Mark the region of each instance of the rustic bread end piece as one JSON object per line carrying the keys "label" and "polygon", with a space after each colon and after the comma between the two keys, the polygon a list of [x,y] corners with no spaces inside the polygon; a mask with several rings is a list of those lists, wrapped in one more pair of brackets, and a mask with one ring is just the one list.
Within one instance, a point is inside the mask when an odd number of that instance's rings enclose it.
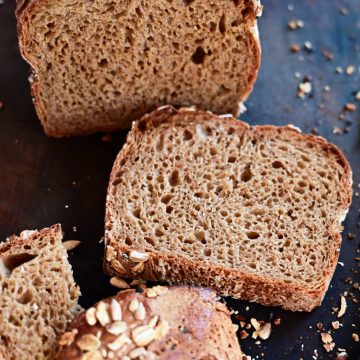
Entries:
{"label": "rustic bread end piece", "polygon": [[79,310],[77,303],[80,292],[74,281],[71,266],[68,261],[66,251],[62,244],[62,233],[60,224],[37,231],[24,231],[18,236],[13,236],[5,242],[0,244],[0,352],[5,360],[32,359],[53,359],[58,347],[57,342],[58,338],[65,330],[68,324]]}
{"label": "rustic bread end piece", "polygon": [[299,311],[309,311],[320,305],[335,269],[341,245],[341,225],[351,201],[351,168],[339,149],[322,138],[303,134],[293,127],[257,126],[253,127],[227,116],[218,116],[205,112],[167,107],[149,114],[135,123],[113,167],[107,195],[104,268],[110,274],[138,278],[212,287],[220,294]]}
{"label": "rustic bread end piece", "polygon": [[61,337],[60,342],[62,346],[56,360],[97,359],[140,359],[157,360],[178,359],[184,360],[215,359],[242,360],[243,356],[226,306],[217,300],[214,292],[207,289],[182,286],[170,287],[157,286],[143,290],[125,290],[112,297],[101,301],[74,319],[69,331]]}
{"label": "rustic bread end piece", "polygon": [[49,135],[57,137],[88,134],[98,131],[108,131],[130,127],[130,122],[162,105],[169,104],[176,106],[195,106],[218,113],[227,112],[238,114],[240,101],[244,101],[252,90],[260,64],[260,49],[256,19],[262,8],[257,0],[201,0],[191,1],[155,0],[144,2],[136,0],[128,2],[80,1],[39,1],[19,1],[17,11],[19,42],[22,55],[32,68],[31,85],[36,109],[45,131]]}

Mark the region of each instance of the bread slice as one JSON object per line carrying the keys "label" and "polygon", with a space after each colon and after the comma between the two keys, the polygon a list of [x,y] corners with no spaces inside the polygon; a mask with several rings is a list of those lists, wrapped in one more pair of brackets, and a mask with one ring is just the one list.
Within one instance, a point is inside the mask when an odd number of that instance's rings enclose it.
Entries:
{"label": "bread slice", "polygon": [[189,106],[194,105],[216,113],[229,112],[236,114],[239,109],[239,102],[245,100],[252,89],[260,63],[260,47],[258,38],[256,18],[262,12],[258,0],[152,0],[144,2],[139,0],[107,2],[97,1],[56,1],[38,0],[34,1],[19,1],[17,11],[19,39],[21,52],[32,68],[31,86],[37,113],[47,134],[56,137],[87,134],[99,131],[108,131],[130,127],[131,121],[162,105]]}
{"label": "bread slice", "polygon": [[301,134],[295,127],[251,126],[227,116],[217,116],[207,112],[165,107],[146,116],[134,124],[125,144],[114,164],[108,189],[106,208],[106,250],[104,264],[106,272],[123,276],[212,287],[220,294],[299,311],[309,311],[320,305],[335,269],[341,245],[341,225],[351,201],[351,169],[345,157],[336,146],[319,137]]}
{"label": "bread slice", "polygon": [[77,317],[73,322],[68,332],[63,335],[60,340],[61,348],[56,360],[97,359],[128,359],[165,360],[172,359],[191,360],[207,359],[238,360],[244,359],[237,340],[234,327],[230,319],[229,312],[223,303],[218,302],[214,292],[203,288],[156,286],[152,288],[123,291],[112,297],[101,301]]}
{"label": "bread slice", "polygon": [[37,359],[53,359],[58,347],[57,344],[58,336],[64,332],[69,322],[78,310],[77,302],[80,292],[74,281],[71,267],[67,259],[67,253],[62,244],[62,233],[60,224],[38,231],[23,231],[19,237],[15,236],[0,244],[0,356],[2,360]]}

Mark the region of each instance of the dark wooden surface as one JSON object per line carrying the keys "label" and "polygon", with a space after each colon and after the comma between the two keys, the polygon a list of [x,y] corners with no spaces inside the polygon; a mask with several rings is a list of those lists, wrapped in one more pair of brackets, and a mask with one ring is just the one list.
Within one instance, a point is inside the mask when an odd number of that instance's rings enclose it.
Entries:
{"label": "dark wooden surface", "polygon": [[[82,289],[81,305],[88,306],[103,296],[112,295],[116,291],[108,285],[108,279],[101,271],[102,246],[99,241],[103,235],[103,226],[105,195],[108,179],[112,164],[124,141],[125,132],[114,134],[112,143],[103,143],[100,135],[78,138],[58,140],[47,138],[42,131],[33,108],[27,80],[29,69],[20,56],[17,43],[13,0],[5,0],[5,4],[0,5],[0,100],[5,104],[0,113],[0,239],[24,229],[40,228],[60,221],[68,239],[79,239],[83,244],[70,255],[76,278]],[[360,192],[360,143],[359,101],[355,101],[353,93],[360,90],[360,1],[305,0],[293,2],[295,10],[291,11],[291,3],[280,0],[266,0],[264,13],[259,23],[263,51],[262,66],[256,87],[247,104],[248,112],[241,117],[253,124],[283,124],[292,123],[309,132],[316,128],[319,133],[335,143],[345,152],[354,170],[354,191]],[[294,313],[228,299],[228,303],[247,318],[254,317],[260,320],[268,320],[271,316],[282,319],[281,325],[274,328],[270,339],[257,346],[254,340],[249,338],[241,342],[243,349],[254,357],[269,359],[312,359],[316,348],[319,359],[336,358],[336,350],[327,354],[323,349],[319,334],[316,330],[316,324],[321,321],[327,331],[336,317],[330,309],[339,305],[340,293],[351,292],[360,300],[359,291],[344,282],[350,276],[353,282],[360,282],[358,262],[353,258],[359,257],[360,223],[360,198],[355,196],[348,216],[344,224],[343,245],[340,258],[345,267],[338,266],[329,290],[321,307],[310,314]],[[359,314],[360,304],[355,304],[347,297],[348,309],[340,321],[344,326],[333,334],[336,346],[347,350],[350,359],[357,359],[360,352],[359,344],[353,341],[351,333],[360,333]],[[305,76],[310,76],[313,87],[312,97],[303,100],[297,98],[297,86]],[[305,41],[311,41],[313,52],[302,50],[296,54],[290,53],[289,46],[293,43],[303,45]],[[354,102],[358,108],[356,112],[346,115],[344,120],[337,119],[346,102]],[[287,22],[292,19],[304,20],[305,27],[294,32],[287,29]],[[338,74],[334,70],[338,65],[344,69],[349,65],[355,65],[355,71],[352,75]],[[334,54],[334,61],[327,61],[321,53],[325,49]],[[350,131],[338,136],[333,133],[334,126]],[[348,240],[346,235],[350,232],[356,235],[356,239]],[[348,15],[339,14],[342,8],[348,9]],[[327,93],[323,89],[327,84],[332,89]],[[300,79],[295,78],[296,71],[302,75]]]}

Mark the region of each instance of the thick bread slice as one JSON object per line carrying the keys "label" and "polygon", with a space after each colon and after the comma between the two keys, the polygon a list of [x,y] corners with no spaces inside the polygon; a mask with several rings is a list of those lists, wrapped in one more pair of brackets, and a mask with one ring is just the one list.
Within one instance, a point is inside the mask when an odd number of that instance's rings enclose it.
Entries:
{"label": "thick bread slice", "polygon": [[17,14],[20,48],[23,56],[32,67],[31,87],[37,112],[46,133],[56,137],[87,134],[99,131],[109,131],[129,127],[131,121],[162,105],[187,106],[195,105],[206,110],[211,110],[216,113],[229,112],[236,114],[239,110],[239,102],[244,101],[252,90],[260,64],[260,49],[256,19],[262,8],[257,0],[170,0],[88,1],[82,0],[74,1],[24,0],[18,2]]}
{"label": "thick bread slice", "polygon": [[63,335],[60,340],[62,346],[56,360],[97,359],[182,360],[209,360],[214,359],[231,360],[242,360],[243,356],[238,343],[234,327],[230,320],[229,313],[225,305],[217,301],[215,293],[207,289],[186,287],[169,287],[155,286],[140,293],[134,290],[128,290],[120,292],[113,297],[103,300],[77,317],[73,322],[68,332]]}
{"label": "thick bread slice", "polygon": [[106,204],[106,240],[105,271],[123,276],[212,287],[220,294],[299,311],[309,311],[320,305],[335,269],[341,245],[341,225],[351,201],[351,168],[339,149],[322,138],[303,134],[293,127],[258,126],[252,127],[231,117],[221,117],[205,112],[167,107],[154,112],[135,123],[123,148],[116,159],[111,175]]}
{"label": "thick bread slice", "polygon": [[67,259],[67,253],[62,243],[62,233],[60,224],[38,231],[23,231],[19,237],[13,236],[7,241],[0,244],[0,356],[3,360],[36,359],[53,359],[57,351],[57,344],[58,336],[62,334],[78,310],[77,302],[80,292],[74,281],[71,266]]}

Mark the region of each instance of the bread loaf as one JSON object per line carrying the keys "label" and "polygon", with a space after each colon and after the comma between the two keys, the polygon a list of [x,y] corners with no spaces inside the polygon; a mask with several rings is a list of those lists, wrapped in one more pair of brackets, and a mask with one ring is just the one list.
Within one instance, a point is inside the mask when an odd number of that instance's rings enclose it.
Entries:
{"label": "bread loaf", "polygon": [[197,360],[201,359],[242,360],[243,358],[227,308],[215,298],[215,293],[207,289],[186,287],[168,287],[157,286],[143,290],[129,290],[123,291],[112,297],[101,301],[77,317],[73,322],[68,332],[63,335],[60,340],[61,348],[56,360],[104,359],[172,360]]}
{"label": "bread loaf", "polygon": [[12,360],[53,359],[57,351],[58,345],[58,338],[65,330],[68,324],[78,311],[77,303],[80,292],[74,281],[71,267],[67,259],[67,254],[62,242],[62,232],[59,224],[39,231],[24,231],[19,236],[13,236],[7,241],[0,244],[0,359],[5,360]]}
{"label": "bread loaf", "polygon": [[238,113],[240,102],[246,99],[255,81],[260,62],[260,48],[257,31],[256,18],[261,13],[261,7],[257,0],[160,0],[143,2],[139,0],[119,1],[66,1],[24,0],[18,2],[17,14],[19,38],[21,52],[32,68],[31,85],[36,109],[45,131],[49,135],[58,137],[74,135],[82,135],[99,131],[109,131],[129,127],[131,121],[161,105],[168,104],[179,106],[193,105],[219,113],[226,112]]}
{"label": "bread loaf", "polygon": [[299,311],[309,311],[321,303],[337,263],[341,244],[341,225],[351,201],[351,169],[345,157],[336,146],[319,137],[301,134],[295,127],[251,126],[227,116],[217,116],[207,112],[165,107],[146,116],[135,123],[114,164],[108,189],[106,208],[105,258],[104,265],[108,273],[129,277],[205,286],[213,288],[220,294]]}

